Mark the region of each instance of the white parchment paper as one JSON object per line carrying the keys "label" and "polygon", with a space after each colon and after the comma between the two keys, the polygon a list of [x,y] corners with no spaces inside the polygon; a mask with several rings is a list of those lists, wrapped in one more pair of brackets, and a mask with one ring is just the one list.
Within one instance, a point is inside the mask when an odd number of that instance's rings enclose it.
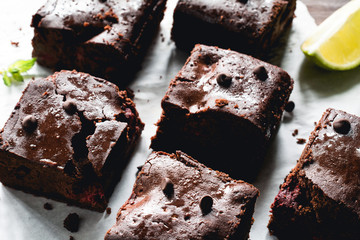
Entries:
{"label": "white parchment paper", "polygon": [[[154,135],[156,129],[154,125],[159,118],[161,111],[160,102],[168,86],[169,82],[181,68],[187,58],[187,54],[177,50],[170,38],[170,31],[172,23],[172,15],[176,0],[168,0],[167,10],[159,32],[146,58],[142,69],[138,74],[135,80],[130,86],[135,91],[135,101],[140,115],[146,126],[139,144],[110,200],[109,206],[112,210],[111,214],[93,212],[61,203],[8,188],[0,184],[0,240],[51,240],[65,240],[72,236],[77,240],[83,239],[92,240],[102,239],[107,230],[115,223],[116,212],[129,196],[135,179],[136,167],[143,164],[151,150],[149,149],[150,137]],[[359,68],[346,72],[331,72],[319,69],[305,59],[300,50],[300,44],[309,35],[316,25],[303,3],[298,1],[296,15],[290,32],[282,40],[281,47],[276,49],[271,62],[285,69],[295,81],[295,86],[291,98],[296,104],[294,112],[285,114],[282,123],[257,180],[253,184],[260,190],[261,194],[257,202],[254,216],[255,220],[250,235],[251,240],[277,239],[269,235],[266,226],[269,220],[269,214],[270,206],[285,176],[295,164],[304,146],[296,143],[297,138],[307,138],[314,127],[314,122],[318,121],[326,108],[331,107],[344,110],[354,114],[360,115],[360,77]],[[31,17],[46,0],[14,0],[10,1],[0,0],[0,68],[5,68],[14,61],[20,59],[30,59],[32,50],[31,41],[34,32],[30,27]],[[8,87],[0,83],[0,127],[2,127],[13,109],[28,81]],[[78,213],[81,218],[80,230],[76,233],[71,233],[63,227],[63,221],[68,214],[74,212]],[[44,77],[52,73],[46,69],[36,65],[29,73],[35,77]],[[55,207],[51,211],[45,210],[42,205],[47,202],[51,203]],[[295,137],[291,135],[296,128],[300,133]],[[10,42],[18,42],[18,48]]]}

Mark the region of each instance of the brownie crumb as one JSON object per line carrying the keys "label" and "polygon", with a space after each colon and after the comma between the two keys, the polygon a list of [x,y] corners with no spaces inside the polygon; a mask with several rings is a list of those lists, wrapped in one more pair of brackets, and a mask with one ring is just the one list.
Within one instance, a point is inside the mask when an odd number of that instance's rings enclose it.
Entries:
{"label": "brownie crumb", "polygon": [[229,104],[229,101],[225,99],[216,99],[215,102],[216,106],[219,107],[223,107]]}
{"label": "brownie crumb", "polygon": [[306,143],[306,139],[302,138],[297,138],[297,144],[302,144]]}
{"label": "brownie crumb", "polygon": [[17,42],[11,41],[11,45],[16,46],[14,47],[18,47],[19,46],[19,42]]}
{"label": "brownie crumb", "polygon": [[111,26],[110,25],[106,25],[104,28],[104,30],[110,31],[111,30]]}
{"label": "brownie crumb", "polygon": [[69,240],[74,240],[76,239],[72,236],[70,236]]}
{"label": "brownie crumb", "polygon": [[137,167],[136,175],[137,177],[140,172],[143,166],[144,165],[141,165]]}
{"label": "brownie crumb", "polygon": [[79,215],[76,213],[70,213],[65,219],[63,223],[64,227],[71,232],[77,232],[79,230],[79,226],[80,220]]}
{"label": "brownie crumb", "polygon": [[292,134],[293,137],[297,136],[299,131],[297,130],[299,129],[295,129]]}
{"label": "brownie crumb", "polygon": [[109,216],[111,213],[111,208],[109,207],[106,208],[106,212]]}
{"label": "brownie crumb", "polygon": [[52,210],[53,208],[53,207],[50,203],[46,203],[43,205],[44,209],[48,210]]}

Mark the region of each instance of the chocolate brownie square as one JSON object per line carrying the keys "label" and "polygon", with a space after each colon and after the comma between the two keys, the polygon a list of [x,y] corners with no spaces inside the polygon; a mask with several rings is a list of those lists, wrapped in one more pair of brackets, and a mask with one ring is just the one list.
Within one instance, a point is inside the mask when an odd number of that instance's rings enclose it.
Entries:
{"label": "chocolate brownie square", "polygon": [[248,239],[249,231],[253,221],[252,217],[255,203],[259,193],[255,187],[245,182],[231,179],[228,175],[208,168],[182,152],[178,151],[174,154],[169,154],[162,152],[153,152],[149,157],[136,180],[131,196],[118,212],[116,223],[106,234],[105,240],[128,239],[126,240],[139,239],[230,239]]}
{"label": "chocolate brownie square", "polygon": [[244,179],[252,178],[254,171],[262,161],[269,143],[279,126],[283,111],[293,87],[293,81],[287,73],[280,68],[243,54],[228,50],[197,44],[187,61],[176,77],[171,82],[168,90],[162,101],[163,112],[158,124],[158,128],[156,134],[152,139],[151,147],[155,150],[160,150],[171,152],[180,149],[212,168],[223,171],[234,177]]}
{"label": "chocolate brownie square", "polygon": [[268,226],[271,233],[282,239],[286,239],[355,240],[360,240],[360,118],[342,111],[332,109],[328,109],[323,115],[310,137],[300,158],[295,167],[285,179],[275,200],[271,207],[272,215]]}
{"label": "chocolate brownie square", "polygon": [[33,49],[33,56],[37,58],[37,62],[42,65],[57,70],[66,69],[87,72],[97,77],[101,77],[111,81],[120,86],[125,86],[140,65],[143,56],[157,31],[165,10],[166,0],[122,0],[118,1],[110,0],[48,0],[33,17],[31,25],[35,33],[32,41]]}
{"label": "chocolate brownie square", "polygon": [[291,24],[293,19],[296,6],[296,0],[192,0],[179,0],[174,12],[174,19],[172,31],[172,38],[180,49],[191,49],[198,43],[225,48],[229,48],[258,57],[266,56],[274,44],[284,32]]}
{"label": "chocolate brownie square", "polygon": [[144,126],[139,117],[134,104],[125,91],[121,91],[113,84],[105,80],[93,77],[88,74],[72,71],[62,71],[54,74],[45,79],[38,79],[30,82],[5,125],[0,134],[0,180],[4,185],[78,206],[98,211],[105,210],[109,198],[121,174],[122,170],[140,135]]}

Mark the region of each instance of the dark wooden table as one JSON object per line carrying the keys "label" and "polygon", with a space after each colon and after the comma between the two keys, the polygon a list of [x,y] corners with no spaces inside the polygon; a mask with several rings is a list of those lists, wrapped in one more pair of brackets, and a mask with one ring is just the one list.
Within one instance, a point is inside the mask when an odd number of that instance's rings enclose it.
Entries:
{"label": "dark wooden table", "polygon": [[314,18],[317,24],[319,24],[332,13],[339,8],[351,0],[301,0],[302,2],[306,4],[308,8],[310,13]]}

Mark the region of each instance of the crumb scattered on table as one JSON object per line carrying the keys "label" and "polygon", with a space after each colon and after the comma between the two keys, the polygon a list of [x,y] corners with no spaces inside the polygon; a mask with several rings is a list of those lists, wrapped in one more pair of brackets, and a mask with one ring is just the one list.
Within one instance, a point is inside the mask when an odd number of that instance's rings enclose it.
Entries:
{"label": "crumb scattered on table", "polygon": [[306,139],[302,138],[297,138],[297,144],[302,144],[306,143]]}

